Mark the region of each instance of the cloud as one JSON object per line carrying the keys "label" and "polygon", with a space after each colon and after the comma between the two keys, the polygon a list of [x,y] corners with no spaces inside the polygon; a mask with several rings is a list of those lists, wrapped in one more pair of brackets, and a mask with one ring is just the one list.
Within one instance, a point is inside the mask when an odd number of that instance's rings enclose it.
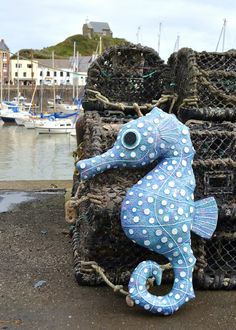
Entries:
{"label": "cloud", "polygon": [[236,22],[234,16],[236,5],[235,1],[227,0],[223,2],[218,0],[168,0],[118,0],[42,0],[38,1],[26,0],[11,0],[0,2],[0,37],[4,38],[10,49],[14,52],[22,48],[43,48],[57,43],[72,35],[82,33],[82,26],[87,17],[92,21],[108,21],[115,37],[123,37],[132,42],[137,42],[137,30],[140,25],[139,39],[143,44],[157,49],[157,38],[159,25],[162,21],[161,45],[160,54],[163,59],[167,59],[173,51],[177,35],[180,35],[180,47],[190,47],[198,51],[214,51],[220,34],[224,17],[227,22],[225,49],[235,48],[236,36]]}

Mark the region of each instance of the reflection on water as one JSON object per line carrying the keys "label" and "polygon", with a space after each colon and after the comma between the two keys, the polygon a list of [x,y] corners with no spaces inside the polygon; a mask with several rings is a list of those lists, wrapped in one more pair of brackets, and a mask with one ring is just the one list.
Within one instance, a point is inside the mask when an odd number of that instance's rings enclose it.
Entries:
{"label": "reflection on water", "polygon": [[12,208],[16,204],[34,199],[35,197],[32,196],[32,194],[30,195],[25,192],[10,192],[6,191],[0,193],[0,213],[5,212],[6,212]]}
{"label": "reflection on water", "polygon": [[0,180],[65,180],[72,179],[73,174],[74,162],[72,155],[73,150],[76,148],[76,139],[68,134],[55,134],[49,135],[39,134],[34,130],[28,130],[23,127],[15,126],[7,126],[0,123]]}

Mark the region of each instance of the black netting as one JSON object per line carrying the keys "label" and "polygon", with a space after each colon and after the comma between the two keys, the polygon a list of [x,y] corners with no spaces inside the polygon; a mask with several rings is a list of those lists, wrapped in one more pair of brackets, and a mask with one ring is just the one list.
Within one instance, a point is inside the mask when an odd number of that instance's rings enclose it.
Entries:
{"label": "black netting", "polygon": [[199,243],[199,249],[201,252],[200,257],[201,259],[198,270],[198,276],[195,277],[197,282],[199,286],[206,288],[215,289],[236,289],[236,256],[235,252],[236,246],[236,237],[235,232],[236,228],[233,226],[231,226],[231,231],[217,232],[211,240]]}
{"label": "black netting", "polygon": [[206,122],[195,124],[190,122],[188,126],[190,127],[191,131],[191,136],[194,146],[197,151],[195,158],[195,160],[202,160],[206,159],[210,160],[227,158],[228,159],[236,160],[236,126],[230,123],[225,122],[225,123],[218,124]]}
{"label": "black netting", "polygon": [[196,151],[193,166],[196,179],[196,190],[195,194],[197,199],[203,198],[205,196],[215,196],[219,210],[219,219],[233,218],[234,216],[236,199],[235,197],[236,193],[236,133],[234,124],[226,122],[219,124],[206,122],[189,124],[192,142]]}
{"label": "black netting", "polygon": [[233,237],[233,233],[229,233],[228,237],[215,237],[210,241],[206,243],[205,252],[206,250],[207,266],[206,271],[214,273],[215,271],[219,272],[228,273],[236,273],[236,252],[235,254],[236,246],[236,237]]}
{"label": "black netting", "polygon": [[[175,111],[184,121],[192,118],[197,119],[210,120],[205,116],[218,120],[235,120],[236,116],[236,51],[221,53],[211,53],[205,52],[199,53],[187,48],[183,48],[177,53],[172,55],[168,62],[171,71],[174,78],[175,91],[178,95],[178,100],[176,104]],[[233,109],[233,113],[229,110]]]}
{"label": "black netting", "polygon": [[140,105],[150,103],[154,100],[159,99],[164,90],[167,86],[168,68],[164,62],[153,49],[139,45],[131,45],[127,46],[121,46],[113,47],[107,50],[92,63],[88,71],[88,76],[86,86],[84,102],[83,106],[87,110],[104,110],[104,104],[94,99],[94,94],[89,90],[98,91],[112,102],[117,102],[129,105],[136,103]]}

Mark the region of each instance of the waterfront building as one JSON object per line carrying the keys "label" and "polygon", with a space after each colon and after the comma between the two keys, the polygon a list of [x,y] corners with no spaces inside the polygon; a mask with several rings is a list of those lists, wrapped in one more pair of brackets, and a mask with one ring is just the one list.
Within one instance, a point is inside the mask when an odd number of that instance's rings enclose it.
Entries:
{"label": "waterfront building", "polygon": [[73,85],[84,86],[86,82],[88,66],[89,66],[91,60],[91,56],[80,56],[77,58],[72,57],[65,59],[54,59],[54,69],[53,67],[52,60],[48,59],[38,59],[38,70],[36,82],[38,86],[42,83],[46,85]]}
{"label": "waterfront building", "polygon": [[69,60],[67,59],[55,59],[54,62],[54,67],[51,59],[38,59],[37,85],[40,85],[42,82],[45,86],[46,85],[52,86],[53,84],[58,85],[72,85],[73,80],[72,79],[72,69],[70,66]]}
{"label": "waterfront building", "polygon": [[35,84],[37,78],[38,66],[38,62],[37,60],[17,59],[11,59],[10,62],[10,79],[13,84],[16,85],[19,80],[19,85],[30,85]]}
{"label": "waterfront building", "polygon": [[10,63],[10,52],[8,47],[3,39],[1,39],[0,42],[0,81],[4,84],[8,83],[9,82],[9,78],[10,68],[9,69]]}
{"label": "waterfront building", "polygon": [[75,58],[71,57],[64,59],[54,59],[54,68],[51,59],[35,59],[31,60],[23,59],[10,59],[10,80],[13,85],[17,85],[19,80],[19,85],[30,85],[34,84],[39,85],[42,83],[45,85],[52,86],[53,84],[58,85],[65,85],[84,86],[86,82],[88,68],[92,60],[92,56],[79,56]]}

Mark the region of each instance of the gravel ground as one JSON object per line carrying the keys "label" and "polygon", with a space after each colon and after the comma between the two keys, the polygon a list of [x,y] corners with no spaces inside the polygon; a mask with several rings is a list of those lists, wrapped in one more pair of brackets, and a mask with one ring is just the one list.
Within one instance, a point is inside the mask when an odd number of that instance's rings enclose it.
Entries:
{"label": "gravel ground", "polygon": [[[70,237],[67,233],[67,226],[64,220],[64,201],[65,197],[63,193],[38,193],[29,190],[48,188],[52,184],[70,190],[71,182],[34,182],[0,183],[0,189],[15,189],[27,191],[32,200],[15,205],[11,210],[0,214],[0,248],[1,252],[0,275],[0,290],[1,294],[0,307],[0,329],[24,329],[28,330],[41,329],[55,329],[59,330],[70,329],[159,329],[173,329],[177,330],[194,329],[234,329],[236,322],[236,291],[197,291],[195,300],[185,305],[182,309],[172,316],[168,317],[159,317],[139,309],[127,307],[124,297],[115,294],[107,287],[79,287],[74,278],[72,252]],[[34,287],[40,281],[44,281],[39,289]],[[0,190],[0,194],[4,195],[4,191]]]}

